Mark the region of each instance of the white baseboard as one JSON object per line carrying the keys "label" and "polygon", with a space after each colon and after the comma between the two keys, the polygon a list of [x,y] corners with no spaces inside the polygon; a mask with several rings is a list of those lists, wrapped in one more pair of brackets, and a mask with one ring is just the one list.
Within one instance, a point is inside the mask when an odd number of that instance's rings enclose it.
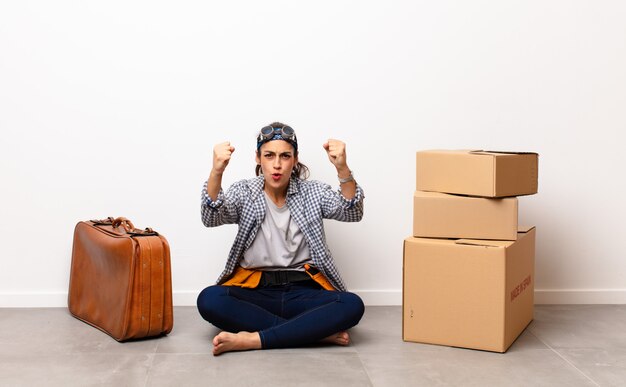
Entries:
{"label": "white baseboard", "polygon": [[359,295],[362,299],[365,305],[370,306],[387,306],[402,305],[402,290],[359,290],[357,289],[353,290],[351,289],[349,290]]}
{"label": "white baseboard", "polygon": [[626,304],[626,289],[559,289],[535,289],[535,304]]}
{"label": "white baseboard", "polygon": [[[535,304],[626,304],[626,289],[588,289],[584,290],[574,289],[559,290],[539,289],[535,291]],[[17,292],[15,293],[0,293],[0,308],[7,308],[12,307],[17,308],[26,307],[30,308],[39,307],[67,307],[67,292]],[[402,290],[366,290],[350,289],[361,297],[367,306],[393,306],[402,304]],[[173,291],[173,302],[175,306],[195,306],[200,289],[196,291]]]}
{"label": "white baseboard", "polygon": [[68,292],[17,292],[15,293],[0,293],[0,308],[25,308],[48,307],[67,307],[67,300]]}

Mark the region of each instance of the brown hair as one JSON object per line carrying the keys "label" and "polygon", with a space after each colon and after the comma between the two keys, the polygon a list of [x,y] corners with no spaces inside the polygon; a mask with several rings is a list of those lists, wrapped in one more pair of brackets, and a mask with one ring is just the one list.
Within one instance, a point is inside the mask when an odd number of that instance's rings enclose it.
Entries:
{"label": "brown hair", "polygon": [[[294,166],[291,175],[291,177],[301,178],[299,179],[306,180],[310,176],[310,172],[308,167],[302,163],[298,161]],[[280,128],[287,125],[280,122],[273,122],[268,126],[276,127]],[[258,163],[255,168],[255,173],[258,177],[261,173],[261,167]],[[298,155],[298,150],[294,147],[294,156],[297,157]],[[260,159],[261,156],[260,147],[257,151],[257,155]]]}

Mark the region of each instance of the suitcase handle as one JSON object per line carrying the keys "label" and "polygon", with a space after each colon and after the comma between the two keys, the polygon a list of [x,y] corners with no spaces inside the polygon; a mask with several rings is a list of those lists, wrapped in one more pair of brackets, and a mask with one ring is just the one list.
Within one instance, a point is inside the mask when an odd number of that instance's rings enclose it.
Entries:
{"label": "suitcase handle", "polygon": [[126,218],[122,217],[117,217],[112,223],[112,227],[115,228],[119,227],[121,224],[127,233],[131,233],[135,228],[132,222]]}

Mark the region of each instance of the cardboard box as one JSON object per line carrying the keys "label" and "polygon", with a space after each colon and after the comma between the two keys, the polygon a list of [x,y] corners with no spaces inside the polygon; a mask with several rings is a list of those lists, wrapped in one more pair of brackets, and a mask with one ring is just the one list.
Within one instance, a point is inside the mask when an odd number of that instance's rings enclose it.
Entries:
{"label": "cardboard box", "polygon": [[463,239],[451,240],[409,237],[404,242],[403,293],[403,340],[409,341],[445,345],[500,352],[505,352],[533,318],[534,282],[535,228],[520,231],[517,241],[496,241]]}
{"label": "cardboard box", "polygon": [[464,196],[434,192],[416,191],[414,195],[413,237],[486,239],[501,240],[516,240],[518,227],[518,201],[517,197],[499,198],[485,198]]}
{"label": "cardboard box", "polygon": [[485,197],[500,197],[526,195],[537,193],[538,175],[538,155],[534,153],[497,152],[472,150],[431,150],[417,152],[416,165],[417,190],[443,192]]}

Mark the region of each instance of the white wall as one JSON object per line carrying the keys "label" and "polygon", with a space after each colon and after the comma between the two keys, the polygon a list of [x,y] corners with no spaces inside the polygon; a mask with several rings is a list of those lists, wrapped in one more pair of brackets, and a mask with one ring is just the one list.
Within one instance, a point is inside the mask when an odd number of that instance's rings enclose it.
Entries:
{"label": "white wall", "polygon": [[625,217],[623,167],[626,161],[620,136],[626,127],[626,4],[619,1],[286,1],[86,2],[37,0],[0,3],[0,235],[1,241],[0,306],[61,306],[65,304],[74,224],[79,220],[124,215],[141,227],[150,226],[165,234],[172,248],[175,303],[194,304],[197,292],[217,278],[236,232],[234,226],[208,230],[199,222],[199,193],[210,169],[212,144],[228,139],[237,147],[224,184],[253,175],[254,136],[260,127],[276,119],[294,126],[301,142],[301,160],[311,167],[314,178],[336,184],[334,172],[321,146],[328,137],[342,138],[348,145],[348,161],[366,194],[366,214],[361,224],[327,223],[328,240],[349,287],[363,295],[368,304],[400,304],[403,239],[411,233],[414,151],[435,148],[475,148],[540,152],[540,194],[520,199],[521,222],[538,226],[536,280],[537,302],[626,303],[626,263],[622,238]]}

